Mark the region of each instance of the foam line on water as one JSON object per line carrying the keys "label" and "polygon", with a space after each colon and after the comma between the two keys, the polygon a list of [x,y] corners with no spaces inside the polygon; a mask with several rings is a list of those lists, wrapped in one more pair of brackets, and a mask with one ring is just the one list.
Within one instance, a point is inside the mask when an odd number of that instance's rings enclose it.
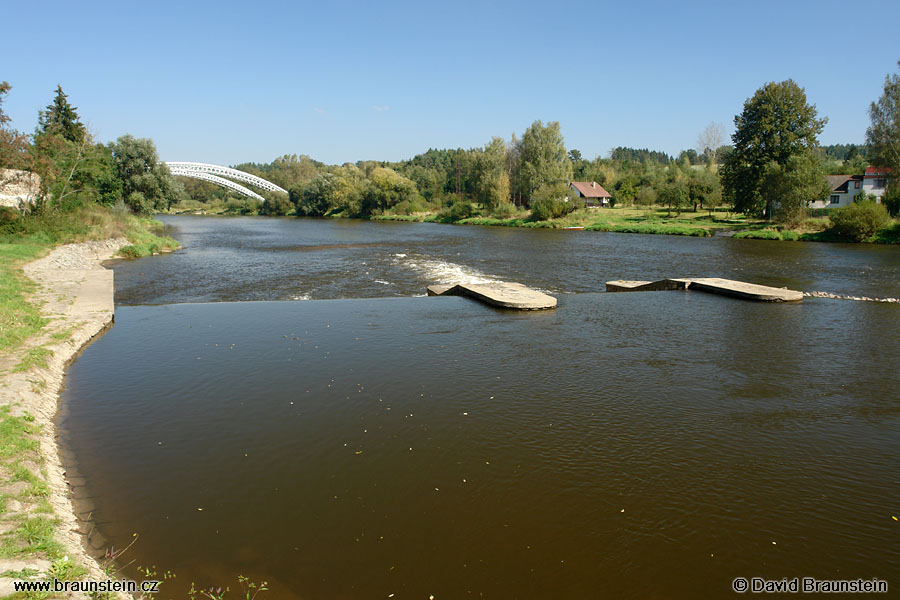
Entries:
{"label": "foam line on water", "polygon": [[895,303],[900,303],[900,298],[884,298],[860,296],[845,295],[819,291],[812,291],[810,292],[803,292],[804,297],[810,297],[836,299],[872,302]]}
{"label": "foam line on water", "polygon": [[420,274],[430,283],[437,284],[484,283],[499,282],[499,279],[466,265],[419,255],[410,256],[406,254],[394,254],[395,262]]}

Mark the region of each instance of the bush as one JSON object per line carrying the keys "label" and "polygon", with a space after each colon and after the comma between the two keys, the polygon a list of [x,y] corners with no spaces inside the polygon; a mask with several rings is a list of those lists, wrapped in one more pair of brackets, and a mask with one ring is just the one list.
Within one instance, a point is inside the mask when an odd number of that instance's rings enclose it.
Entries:
{"label": "bush", "polygon": [[562,216],[566,214],[566,206],[564,200],[549,198],[540,198],[532,201],[531,206],[531,215],[534,220],[539,221],[543,221]]}
{"label": "bush", "polygon": [[136,191],[130,193],[125,199],[126,204],[136,215],[150,215],[154,214],[154,206],[153,202],[147,199],[141,192]]}
{"label": "bush", "polygon": [[558,183],[543,185],[535,191],[530,203],[532,220],[543,221],[563,216],[576,209],[584,206],[583,199],[568,199],[569,187],[565,184]]}
{"label": "bush", "polygon": [[430,208],[423,198],[419,197],[414,197],[414,198],[403,200],[393,207],[392,212],[399,215],[412,215],[412,214],[425,212]]}
{"label": "bush", "polygon": [[442,216],[447,217],[453,221],[457,221],[471,217],[476,213],[470,201],[460,199],[453,202],[453,204],[441,213]]}
{"label": "bush", "polygon": [[887,209],[882,205],[869,201],[859,203],[855,203],[845,207],[834,209],[830,215],[831,229],[839,236],[857,241],[863,241],[873,237],[879,230],[889,226],[890,220]]}
{"label": "bush", "polygon": [[24,228],[21,217],[17,210],[10,207],[0,207],[0,233],[5,234],[12,234],[21,232]]}
{"label": "bush", "polygon": [[900,212],[900,181],[895,182],[889,186],[882,198],[882,203],[892,217],[897,217]]}
{"label": "bush", "polygon": [[224,213],[230,215],[234,214],[239,215],[248,215],[255,214],[261,208],[261,204],[256,200],[248,198],[242,199],[229,199],[225,201],[224,208]]}
{"label": "bush", "polygon": [[517,208],[513,204],[509,202],[502,202],[495,207],[491,212],[493,216],[499,219],[503,219],[512,217],[517,212]]}
{"label": "bush", "polygon": [[295,208],[287,196],[281,194],[277,194],[268,199],[260,205],[258,211],[260,215],[277,216],[281,216],[286,215]]}

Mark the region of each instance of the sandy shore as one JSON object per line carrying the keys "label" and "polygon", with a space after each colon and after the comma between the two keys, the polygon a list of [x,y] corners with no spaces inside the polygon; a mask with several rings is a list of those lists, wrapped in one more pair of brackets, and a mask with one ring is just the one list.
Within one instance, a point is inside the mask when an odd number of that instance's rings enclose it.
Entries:
{"label": "sandy shore", "polygon": [[[38,291],[30,300],[39,307],[42,315],[50,322],[15,355],[3,357],[3,374],[0,378],[0,405],[10,405],[12,415],[30,414],[41,427],[39,442],[43,465],[25,464],[37,476],[43,468],[50,493],[48,499],[59,522],[56,528],[57,538],[64,546],[70,560],[85,567],[89,572],[79,580],[106,580],[107,576],[98,563],[85,549],[85,536],[89,533],[76,516],[70,497],[70,489],[57,447],[54,418],[58,410],[60,390],[63,384],[65,368],[82,347],[104,331],[114,319],[114,293],[113,272],[102,267],[102,262],[114,256],[119,249],[129,243],[125,238],[63,245],[43,258],[24,266],[25,274],[38,284]],[[53,351],[46,367],[17,373],[11,371],[22,354],[38,345]],[[3,519],[9,532],[18,518],[36,515],[37,503],[9,499]],[[35,558],[0,559],[0,573],[29,568],[46,574],[52,565],[46,560]],[[12,578],[0,578],[0,598],[13,593]],[[7,482],[5,492],[14,495],[21,491],[20,484]],[[56,597],[89,597],[70,594]]]}

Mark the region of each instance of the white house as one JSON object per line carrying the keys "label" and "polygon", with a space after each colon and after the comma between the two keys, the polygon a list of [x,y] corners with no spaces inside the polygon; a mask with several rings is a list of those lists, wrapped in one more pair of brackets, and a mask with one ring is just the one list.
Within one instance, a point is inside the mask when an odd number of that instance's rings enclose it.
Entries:
{"label": "white house", "polygon": [[834,175],[826,177],[832,189],[829,198],[809,203],[811,208],[836,208],[846,206],[853,203],[856,197],[863,188],[863,176],[859,175]]}
{"label": "white house", "polygon": [[600,185],[594,181],[589,182],[570,182],[570,188],[575,191],[577,195],[585,200],[585,205],[589,207],[595,206],[609,206],[611,195]]}
{"label": "white house", "polygon": [[853,203],[860,192],[864,191],[868,197],[877,203],[881,203],[881,199],[885,192],[890,173],[889,169],[876,167],[867,167],[864,175],[835,175],[826,177],[832,188],[829,198],[809,203],[809,208],[836,208],[846,206]]}
{"label": "white house", "polygon": [[864,176],[862,189],[870,196],[874,196],[877,203],[881,203],[881,199],[886,190],[888,178],[890,175],[890,169],[879,167],[867,167]]}

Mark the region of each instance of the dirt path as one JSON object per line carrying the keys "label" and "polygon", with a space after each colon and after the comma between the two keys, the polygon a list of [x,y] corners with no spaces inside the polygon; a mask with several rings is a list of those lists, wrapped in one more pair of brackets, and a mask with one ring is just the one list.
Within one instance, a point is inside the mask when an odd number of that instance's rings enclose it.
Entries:
{"label": "dirt path", "polygon": [[[99,565],[85,550],[83,542],[87,533],[74,513],[65,471],[59,457],[54,419],[58,409],[59,391],[63,383],[64,369],[82,347],[106,328],[113,321],[113,272],[102,267],[102,261],[110,258],[129,242],[124,238],[61,246],[43,258],[26,265],[23,272],[38,284],[38,292],[30,299],[50,322],[20,350],[0,360],[0,406],[8,406],[11,416],[31,415],[40,427],[38,436],[41,464],[23,463],[34,475],[46,482],[49,491],[48,500],[57,521],[56,538],[63,546],[69,559],[87,569],[88,573],[74,578],[81,581],[108,579]],[[0,493],[8,495],[4,510],[0,516],[0,536],[14,536],[21,523],[35,516],[47,517],[46,506],[40,507],[41,498],[22,494],[24,482],[15,480],[9,472],[0,474]],[[53,567],[45,557],[27,555],[11,559],[0,558],[0,573],[19,572],[29,568],[39,573],[34,579],[46,576]],[[28,351],[39,346],[52,352],[45,366],[17,373],[13,368]],[[0,598],[13,593],[13,582],[20,576],[0,577]],[[80,598],[89,596],[68,594],[50,597]]]}

